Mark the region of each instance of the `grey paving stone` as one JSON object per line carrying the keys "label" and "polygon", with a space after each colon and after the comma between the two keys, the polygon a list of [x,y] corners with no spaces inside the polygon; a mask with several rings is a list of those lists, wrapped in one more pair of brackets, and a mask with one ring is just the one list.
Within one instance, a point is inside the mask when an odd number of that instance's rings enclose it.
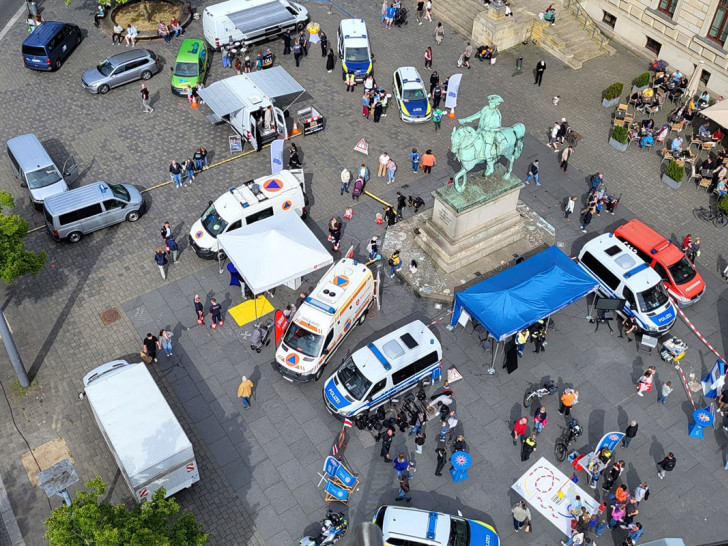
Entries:
{"label": "grey paving stone", "polygon": [[224,466],[234,461],[239,461],[239,454],[232,442],[226,435],[208,445],[219,466]]}

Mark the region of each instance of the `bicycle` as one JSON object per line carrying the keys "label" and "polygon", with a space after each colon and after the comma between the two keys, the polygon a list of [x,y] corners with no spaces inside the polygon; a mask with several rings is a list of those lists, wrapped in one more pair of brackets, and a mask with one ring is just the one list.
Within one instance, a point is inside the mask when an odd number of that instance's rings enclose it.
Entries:
{"label": "bicycle", "polygon": [[716,228],[723,228],[728,226],[728,217],[722,210],[717,207],[715,211],[701,206],[693,210],[693,213],[696,219],[713,223]]}
{"label": "bicycle", "polygon": [[548,381],[544,382],[543,386],[538,388],[529,387],[524,394],[523,401],[523,406],[526,408],[530,407],[535,398],[541,398],[544,396],[554,394],[558,390],[553,379]]}
{"label": "bicycle", "polygon": [[569,446],[573,442],[583,433],[583,428],[579,425],[577,420],[572,418],[569,422],[569,426],[556,441],[554,449],[554,454],[557,461],[562,462],[565,460]]}

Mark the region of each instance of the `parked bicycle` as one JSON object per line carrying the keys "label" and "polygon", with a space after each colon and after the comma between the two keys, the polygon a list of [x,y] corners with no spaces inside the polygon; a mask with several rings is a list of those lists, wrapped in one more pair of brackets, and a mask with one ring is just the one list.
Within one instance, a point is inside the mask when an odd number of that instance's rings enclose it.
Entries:
{"label": "parked bicycle", "polygon": [[530,407],[534,399],[539,398],[539,399],[547,395],[552,395],[558,390],[553,380],[545,381],[542,387],[529,387],[524,394],[523,400],[523,404],[526,408]]}
{"label": "parked bicycle", "polygon": [[719,208],[712,210],[701,206],[693,210],[693,213],[696,219],[710,222],[711,220],[716,228],[723,228],[728,226],[728,216]]}
{"label": "parked bicycle", "polygon": [[557,440],[555,445],[554,452],[555,457],[558,462],[564,461],[567,455],[569,445],[577,439],[583,433],[583,429],[579,424],[577,420],[572,418],[569,422],[568,427]]}

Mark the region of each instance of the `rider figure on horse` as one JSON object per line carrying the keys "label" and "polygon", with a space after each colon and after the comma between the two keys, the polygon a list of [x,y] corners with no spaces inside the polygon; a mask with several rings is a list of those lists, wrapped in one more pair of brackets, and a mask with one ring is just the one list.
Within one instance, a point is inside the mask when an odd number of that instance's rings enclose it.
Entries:
{"label": "rider figure on horse", "polygon": [[[488,104],[482,108],[480,112],[468,117],[457,120],[461,125],[478,120],[478,126],[477,131],[469,127],[464,128],[474,136],[482,136],[484,149],[479,151],[482,157],[493,157],[497,152],[499,143],[502,147],[504,137],[501,132],[501,114],[499,110],[499,105],[503,103],[503,99],[498,95],[493,94],[488,96]],[[492,149],[495,143],[495,150]]]}

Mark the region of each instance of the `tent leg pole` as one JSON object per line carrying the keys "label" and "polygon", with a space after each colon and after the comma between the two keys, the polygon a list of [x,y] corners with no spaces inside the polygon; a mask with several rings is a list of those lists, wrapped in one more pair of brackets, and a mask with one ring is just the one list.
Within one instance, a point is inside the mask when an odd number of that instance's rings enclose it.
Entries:
{"label": "tent leg pole", "polygon": [[487,374],[491,375],[495,374],[495,363],[498,347],[501,345],[495,341],[495,338],[491,338],[492,357],[491,362],[491,366],[487,370]]}

